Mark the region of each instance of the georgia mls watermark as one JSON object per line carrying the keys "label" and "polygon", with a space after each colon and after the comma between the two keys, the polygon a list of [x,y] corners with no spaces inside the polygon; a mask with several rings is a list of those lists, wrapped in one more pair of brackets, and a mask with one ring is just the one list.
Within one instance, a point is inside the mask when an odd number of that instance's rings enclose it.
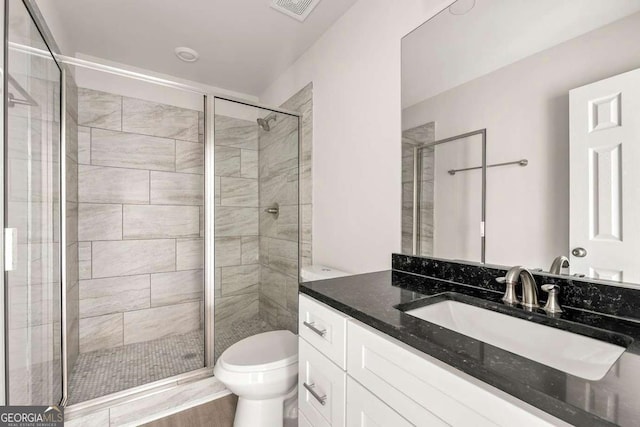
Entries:
{"label": "georgia mls watermark", "polygon": [[64,419],[63,408],[58,406],[4,406],[0,408],[0,427],[63,427],[64,423]]}

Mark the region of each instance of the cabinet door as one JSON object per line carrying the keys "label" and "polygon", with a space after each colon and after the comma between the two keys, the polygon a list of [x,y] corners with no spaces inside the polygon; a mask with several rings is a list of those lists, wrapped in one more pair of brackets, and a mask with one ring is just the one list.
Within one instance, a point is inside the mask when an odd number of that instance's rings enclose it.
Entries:
{"label": "cabinet door", "polygon": [[302,411],[299,411],[298,414],[298,427],[314,427],[308,420]]}
{"label": "cabinet door", "polygon": [[298,401],[299,407],[313,427],[326,426],[344,426],[345,398],[345,387],[346,373],[338,367],[303,339],[299,337],[299,358]]}
{"label": "cabinet door", "polygon": [[377,426],[384,427],[388,426],[399,427],[411,426],[413,425],[351,378],[347,378],[347,426],[352,427],[358,426],[363,427]]}

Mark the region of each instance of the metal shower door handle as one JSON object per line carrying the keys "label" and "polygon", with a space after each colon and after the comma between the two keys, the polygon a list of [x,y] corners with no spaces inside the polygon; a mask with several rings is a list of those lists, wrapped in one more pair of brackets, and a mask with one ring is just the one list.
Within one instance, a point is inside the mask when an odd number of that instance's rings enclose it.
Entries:
{"label": "metal shower door handle", "polygon": [[17,228],[4,228],[4,261],[5,271],[12,271],[16,270],[17,266],[17,244],[18,240],[17,233],[18,232]]}
{"label": "metal shower door handle", "polygon": [[572,250],[572,255],[576,257],[582,258],[586,256],[587,254],[587,250],[581,247],[577,247]]}

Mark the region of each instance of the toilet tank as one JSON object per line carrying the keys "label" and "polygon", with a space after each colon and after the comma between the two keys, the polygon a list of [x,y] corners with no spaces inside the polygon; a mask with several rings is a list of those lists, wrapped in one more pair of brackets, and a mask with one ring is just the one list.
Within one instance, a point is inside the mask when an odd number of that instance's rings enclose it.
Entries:
{"label": "toilet tank", "polygon": [[306,266],[302,267],[301,272],[301,277],[303,282],[314,281],[319,280],[323,280],[352,275],[350,273],[343,271],[330,267],[323,265],[317,264]]}

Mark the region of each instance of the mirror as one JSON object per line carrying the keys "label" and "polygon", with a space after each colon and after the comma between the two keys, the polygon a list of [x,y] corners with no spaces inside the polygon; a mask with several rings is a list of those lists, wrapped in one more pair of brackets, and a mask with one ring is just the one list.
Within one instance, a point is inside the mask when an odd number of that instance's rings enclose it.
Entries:
{"label": "mirror", "polygon": [[640,131],[640,0],[458,0],[402,39],[402,210],[402,251],[406,253],[506,266],[521,265],[556,274],[573,275],[611,282],[640,284],[640,201]]}
{"label": "mirror", "polygon": [[439,257],[485,262],[485,240],[483,233],[477,234],[477,226],[484,223],[485,216],[486,148],[486,133],[483,129],[449,137],[435,141],[435,126],[434,121],[403,131],[402,145],[403,155],[403,251],[426,256],[437,253]]}

